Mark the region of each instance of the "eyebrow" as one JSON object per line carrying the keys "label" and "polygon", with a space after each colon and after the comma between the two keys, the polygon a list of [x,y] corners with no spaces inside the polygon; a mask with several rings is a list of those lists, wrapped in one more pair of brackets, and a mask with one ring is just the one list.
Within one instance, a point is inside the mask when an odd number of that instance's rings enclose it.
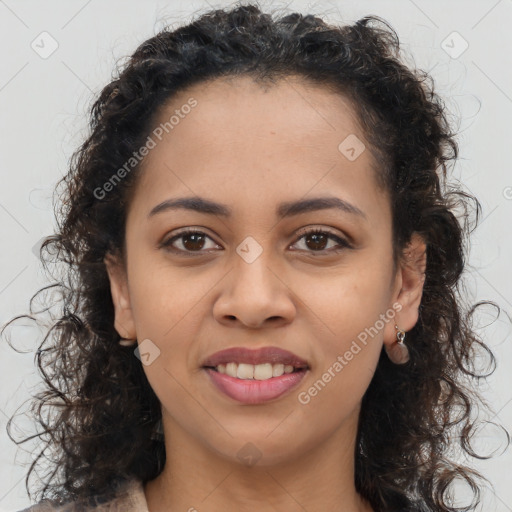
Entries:
{"label": "eyebrow", "polygon": [[[360,217],[366,219],[364,212],[354,205],[346,201],[336,197],[320,197],[316,198],[280,203],[276,210],[276,216],[281,219],[309,212],[330,209],[337,209]],[[170,199],[164,201],[152,208],[148,215],[148,219],[159,213],[171,210],[183,209],[197,212],[205,214],[209,214],[229,218],[232,214],[232,209],[226,205],[196,196],[197,197],[189,197]]]}

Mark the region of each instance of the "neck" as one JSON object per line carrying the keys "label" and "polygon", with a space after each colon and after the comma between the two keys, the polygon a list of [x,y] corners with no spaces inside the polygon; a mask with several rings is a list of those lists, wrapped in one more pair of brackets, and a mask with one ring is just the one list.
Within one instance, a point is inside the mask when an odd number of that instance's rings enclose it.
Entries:
{"label": "neck", "polygon": [[243,512],[285,510],[289,512],[372,512],[372,508],[356,491],[354,481],[354,453],[357,424],[357,415],[346,421],[341,428],[322,443],[304,453],[294,453],[284,461],[266,464],[259,461],[252,465],[243,464],[236,458],[227,458],[200,444],[186,432],[164,419],[166,446],[166,464],[161,474],[155,479],[145,484],[145,491],[149,512],[167,511],[212,512],[223,512],[228,509]]}

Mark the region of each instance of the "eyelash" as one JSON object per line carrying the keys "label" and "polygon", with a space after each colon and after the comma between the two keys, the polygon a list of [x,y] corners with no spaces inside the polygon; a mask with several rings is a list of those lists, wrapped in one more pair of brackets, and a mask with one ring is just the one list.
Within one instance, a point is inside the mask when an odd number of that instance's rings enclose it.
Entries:
{"label": "eyelash", "polygon": [[[306,250],[307,252],[315,254],[327,254],[338,253],[346,249],[352,248],[351,244],[346,239],[342,238],[325,228],[300,229],[299,236],[292,246],[308,235],[317,234],[323,234],[328,235],[328,239],[335,240],[341,247],[335,250],[331,249],[311,250]],[[203,250],[193,251],[178,249],[172,247],[172,243],[175,241],[192,234],[197,234],[204,235],[208,238],[213,241],[206,233],[200,230],[192,229],[188,229],[159,244],[160,246],[173,253],[188,256],[198,256],[208,251]]]}

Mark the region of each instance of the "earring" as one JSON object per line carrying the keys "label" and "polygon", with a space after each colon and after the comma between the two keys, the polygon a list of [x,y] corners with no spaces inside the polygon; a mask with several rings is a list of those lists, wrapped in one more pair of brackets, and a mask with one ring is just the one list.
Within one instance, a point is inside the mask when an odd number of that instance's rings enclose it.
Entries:
{"label": "earring", "polygon": [[405,331],[401,330],[396,324],[395,329],[397,330],[396,337],[396,341],[391,347],[385,346],[386,352],[391,362],[395,364],[406,364],[409,360],[409,351],[407,347],[404,342],[405,336]]}
{"label": "earring", "polygon": [[400,329],[399,329],[397,325],[395,325],[395,329],[397,330],[397,335],[396,333],[397,339],[397,343],[404,345],[405,333],[406,332]]}
{"label": "earring", "polygon": [[120,338],[119,343],[120,345],[125,346],[133,346],[137,344],[137,340],[135,339],[124,338]]}

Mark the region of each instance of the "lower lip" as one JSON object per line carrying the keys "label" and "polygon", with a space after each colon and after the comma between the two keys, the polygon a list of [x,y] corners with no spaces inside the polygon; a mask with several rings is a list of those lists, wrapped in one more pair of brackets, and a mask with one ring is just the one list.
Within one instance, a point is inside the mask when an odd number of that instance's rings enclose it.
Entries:
{"label": "lower lip", "polygon": [[277,398],[283,395],[298,385],[305,375],[307,370],[302,370],[264,380],[260,380],[238,379],[218,372],[210,368],[205,369],[215,386],[226,395],[239,402],[246,404],[260,404]]}

